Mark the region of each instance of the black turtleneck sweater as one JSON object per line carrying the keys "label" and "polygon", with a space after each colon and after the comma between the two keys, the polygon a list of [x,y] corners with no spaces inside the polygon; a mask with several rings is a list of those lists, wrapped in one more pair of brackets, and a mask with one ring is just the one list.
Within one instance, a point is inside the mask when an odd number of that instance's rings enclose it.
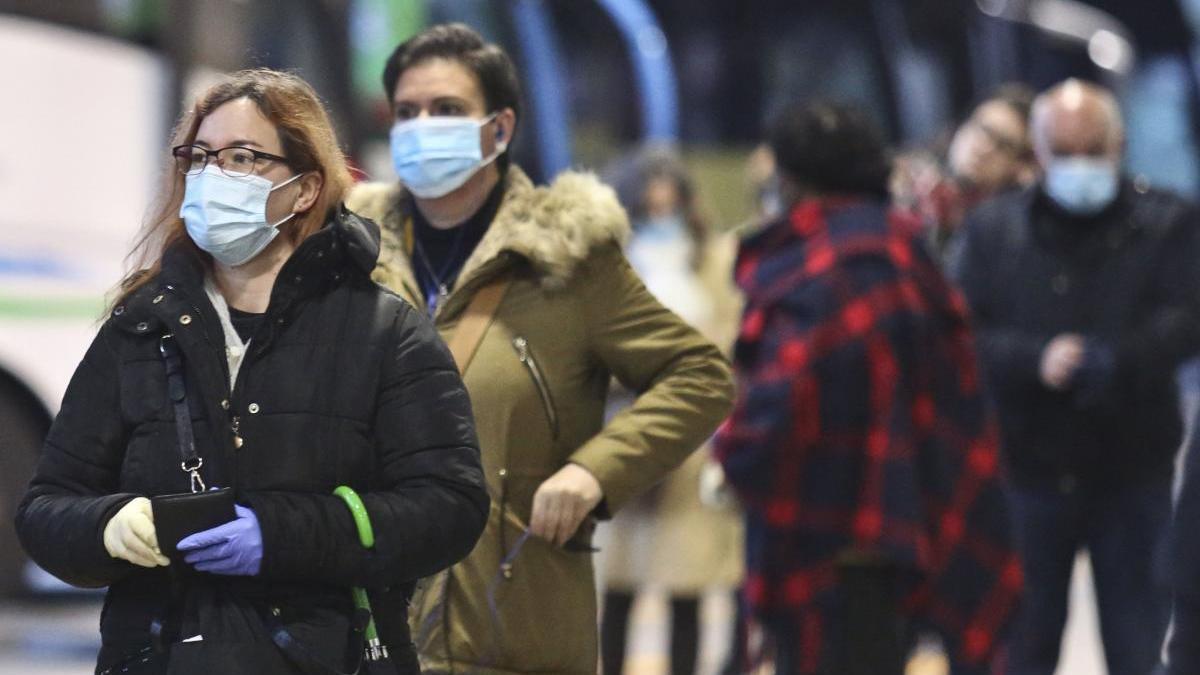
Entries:
{"label": "black turtleneck sweater", "polygon": [[418,208],[412,208],[413,218],[414,248],[412,252],[413,268],[430,315],[437,311],[439,287],[452,288],[464,264],[483,237],[499,209],[504,192],[504,177],[496,184],[479,210],[462,223],[447,229],[439,229],[432,226]]}

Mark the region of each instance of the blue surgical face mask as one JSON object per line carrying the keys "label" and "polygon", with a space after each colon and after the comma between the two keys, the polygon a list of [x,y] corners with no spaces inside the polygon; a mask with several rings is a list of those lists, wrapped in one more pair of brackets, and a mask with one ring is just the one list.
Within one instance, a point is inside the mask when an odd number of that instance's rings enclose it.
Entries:
{"label": "blue surgical face mask", "polygon": [[506,143],[498,142],[495,151],[487,158],[482,157],[479,129],[497,116],[493,114],[481,120],[461,117],[421,117],[396,123],[389,134],[394,168],[404,186],[417,197],[430,199],[442,197],[465,184],[476,172],[494,160],[506,150]]}
{"label": "blue surgical face mask", "polygon": [[1094,215],[1102,211],[1114,201],[1119,189],[1119,170],[1111,160],[1082,156],[1065,156],[1052,159],[1046,168],[1044,187],[1046,194],[1058,205],[1067,212],[1082,216]]}
{"label": "blue surgical face mask", "polygon": [[266,204],[271,192],[300,178],[304,174],[299,174],[277,185],[260,176],[231,177],[221,172],[217,166],[210,164],[199,174],[186,176],[186,189],[180,212],[190,236],[198,247],[212,255],[214,259],[229,267],[241,265],[256,257],[279,233],[278,226],[295,216],[295,212],[275,223],[267,223]]}

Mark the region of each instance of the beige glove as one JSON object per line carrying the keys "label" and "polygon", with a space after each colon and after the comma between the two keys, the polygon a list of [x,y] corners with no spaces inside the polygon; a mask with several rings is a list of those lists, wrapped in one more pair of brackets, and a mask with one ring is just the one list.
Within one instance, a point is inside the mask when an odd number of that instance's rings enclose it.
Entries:
{"label": "beige glove", "polygon": [[157,543],[150,500],[144,497],[137,497],[120,509],[108,522],[104,530],[103,539],[106,550],[114,558],[122,559],[137,565],[150,568],[169,565],[170,561],[162,555]]}

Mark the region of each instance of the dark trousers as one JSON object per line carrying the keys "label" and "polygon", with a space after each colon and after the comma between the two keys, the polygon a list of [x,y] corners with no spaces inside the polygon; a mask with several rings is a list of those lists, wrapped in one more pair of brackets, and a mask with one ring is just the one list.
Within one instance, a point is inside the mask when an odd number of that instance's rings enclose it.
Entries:
{"label": "dark trousers", "polygon": [[[698,656],[700,620],[700,596],[671,596],[670,665],[672,675],[694,675]],[[619,675],[623,671],[626,651],[629,619],[636,595],[632,592],[609,590],[605,595],[600,629],[603,675]]]}
{"label": "dark trousers", "polygon": [[[823,629],[827,639],[823,640],[818,671],[819,675],[903,675],[910,645],[907,623],[898,611],[898,573],[894,567],[882,565],[847,565],[840,568],[836,604]],[[791,675],[804,672],[801,628],[792,616],[764,621],[770,643],[774,645],[775,675]]]}
{"label": "dark trousers", "polygon": [[1171,633],[1166,645],[1167,662],[1157,673],[1164,675],[1193,675],[1200,671],[1200,599],[1189,595],[1174,595]]}
{"label": "dark trousers", "polygon": [[1144,675],[1151,672],[1158,659],[1168,612],[1165,589],[1157,572],[1171,507],[1170,484],[1166,480],[1147,485],[1105,490],[1037,490],[1013,488],[1010,493],[1015,535],[1025,574],[1025,596],[1009,644],[1008,675],[1053,675],[1059,659],[1060,645],[1066,619],[1071,576],[1077,552],[1086,547],[1091,559],[1102,640],[1109,675]]}
{"label": "dark trousers", "polygon": [[1190,405],[1191,415],[1190,439],[1185,451],[1180,492],[1175,509],[1169,572],[1172,577],[1172,625],[1165,650],[1168,662],[1160,672],[1171,675],[1191,675],[1200,672],[1200,540],[1196,535],[1196,526],[1200,519],[1200,408],[1195,404],[1200,398],[1196,388],[1200,385],[1200,371],[1194,358],[1181,370],[1180,377],[1185,409]]}

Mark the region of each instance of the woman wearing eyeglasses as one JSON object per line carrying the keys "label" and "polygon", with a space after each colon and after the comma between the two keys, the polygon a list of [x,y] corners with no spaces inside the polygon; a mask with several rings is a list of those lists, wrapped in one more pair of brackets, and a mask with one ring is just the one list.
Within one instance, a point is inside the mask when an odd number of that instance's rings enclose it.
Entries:
{"label": "woman wearing eyeglasses", "polygon": [[[620,250],[630,225],[613,192],[589,175],[567,172],[547,186],[536,186],[507,156],[520,118],[519,87],[510,57],[464,25],[434,26],[399,46],[386,64],[383,80],[396,120],[391,131],[392,158],[401,182],[357,187],[348,204],[382,224],[385,247],[375,276],[430,315],[450,344],[465,344],[464,377],[476,414],[485,474],[493,505],[483,537],[467,559],[425,583],[414,601],[413,628],[424,672],[595,674],[597,659],[596,595],[590,549],[590,521],[610,515],[663,477],[702,444],[729,409],[732,387],[729,367],[719,350],[649,295]],[[612,375],[638,395],[632,406],[606,424],[603,420],[605,398]]]}
{"label": "woman wearing eyeglasses", "polygon": [[[109,587],[102,616],[98,673],[307,673],[341,670],[363,643],[348,588],[369,588],[379,628],[402,672],[418,672],[404,618],[413,581],[454,563],[472,548],[483,526],[487,506],[469,400],[450,356],[425,316],[369,280],[378,253],[379,229],[340,206],[351,181],[328,118],[311,87],[292,75],[257,69],[239,73],[203,94],[177,127],[172,170],[138,249],[146,269],[129,277],[68,389],[16,522],[22,541],[37,564],[73,585]],[[232,489],[237,503],[231,520],[171,542],[159,537],[149,497],[217,488]],[[362,548],[350,510],[332,491],[341,484],[360,492],[377,538],[372,550]]]}

